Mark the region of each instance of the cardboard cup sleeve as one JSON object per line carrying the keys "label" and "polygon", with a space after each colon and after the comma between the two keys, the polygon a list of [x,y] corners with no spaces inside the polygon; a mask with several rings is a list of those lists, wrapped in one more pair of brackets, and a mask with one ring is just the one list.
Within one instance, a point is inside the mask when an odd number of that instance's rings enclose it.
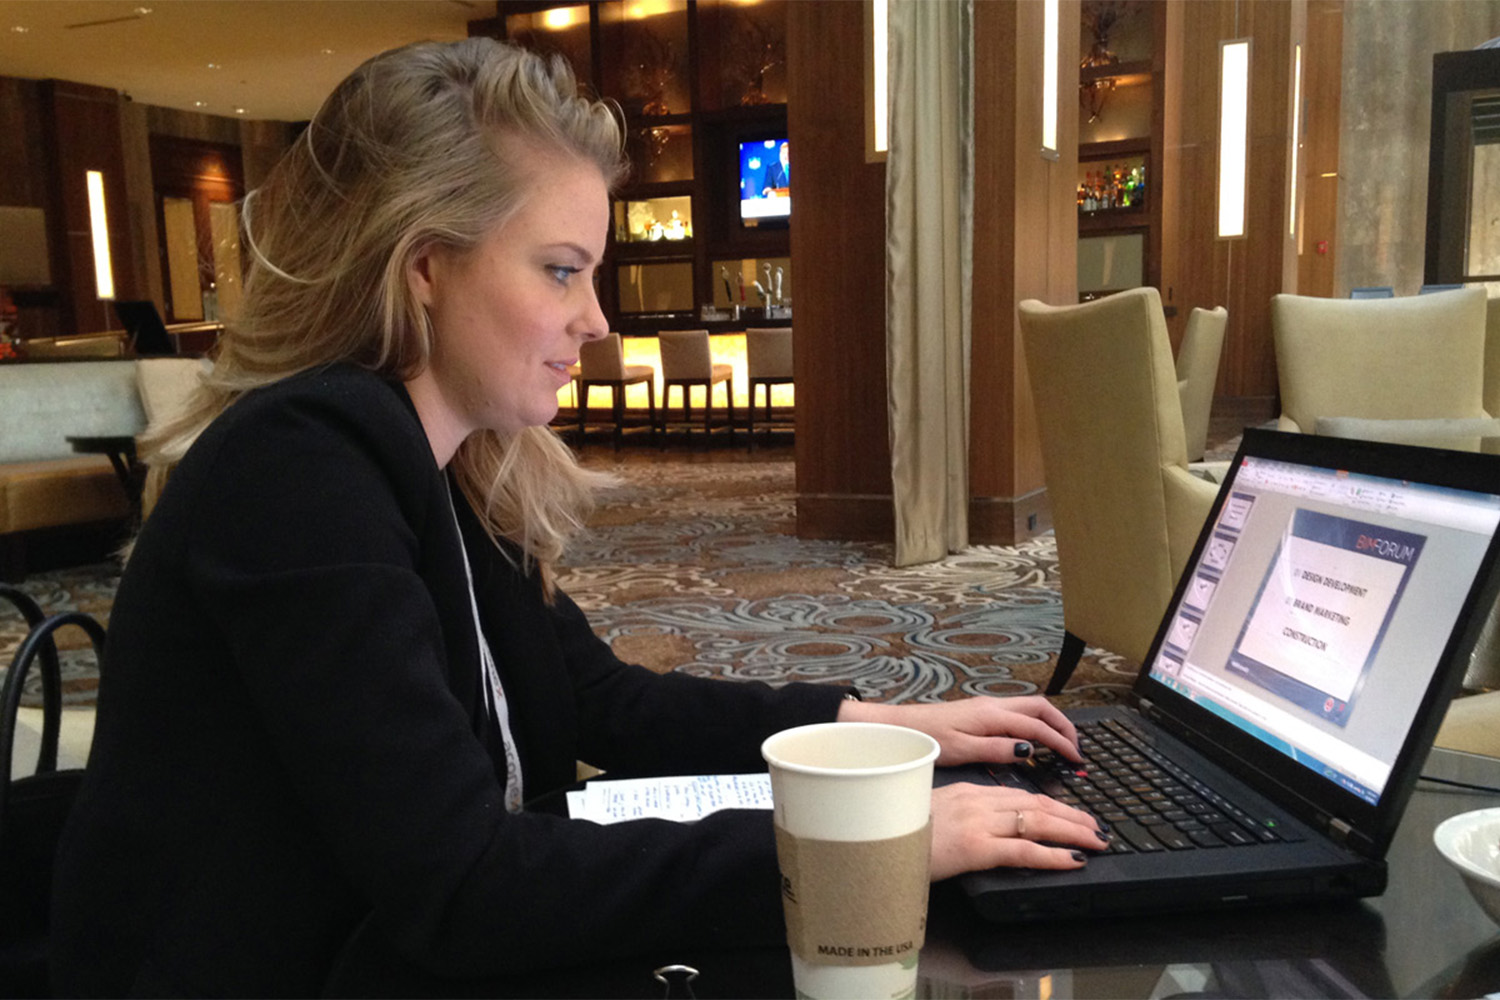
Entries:
{"label": "cardboard cup sleeve", "polygon": [[903,961],[916,955],[924,944],[928,892],[931,822],[906,835],[875,841],[835,841],[797,837],[778,826],[775,830],[789,947],[803,961],[834,966],[871,966]]}

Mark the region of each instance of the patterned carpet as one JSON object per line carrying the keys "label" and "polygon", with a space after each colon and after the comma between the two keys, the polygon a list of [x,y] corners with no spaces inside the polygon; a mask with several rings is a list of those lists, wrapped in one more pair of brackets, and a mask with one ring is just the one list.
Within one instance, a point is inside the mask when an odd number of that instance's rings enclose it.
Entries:
{"label": "patterned carpet", "polygon": [[[623,484],[604,498],[589,535],[577,546],[560,575],[561,585],[590,615],[596,630],[623,658],[663,672],[674,670],[721,678],[852,683],[870,700],[934,701],[970,694],[1012,695],[1038,692],[1050,676],[1063,633],[1055,547],[1050,534],[1014,547],[977,546],[932,565],[893,569],[890,544],[799,540],[794,533],[794,467],[790,461],[623,464],[592,460],[620,475]],[[22,586],[50,612],[79,608],[106,621],[119,570],[107,564],[33,575]],[[1126,693],[1136,666],[1117,656],[1090,648],[1059,703],[1066,705],[1116,702]],[[61,633],[67,702],[78,706],[91,703],[98,680],[93,658],[79,629]],[[8,664],[26,629],[7,603],[0,611],[0,664]],[[28,703],[37,703],[34,679],[29,677]]]}
{"label": "patterned carpet", "polygon": [[[940,562],[906,569],[892,568],[890,544],[804,540],[794,537],[793,463],[718,463],[670,467],[618,466],[624,485],[606,497],[588,538],[577,548],[561,578],[562,586],[588,611],[597,631],[624,658],[656,669],[735,679],[853,683],[869,700],[934,701],[971,694],[1014,695],[1038,692],[1051,674],[1063,633],[1055,548],[1050,534],[1014,547],[976,546]],[[1089,649],[1059,704],[1104,703],[1121,699],[1137,668],[1119,656]]]}

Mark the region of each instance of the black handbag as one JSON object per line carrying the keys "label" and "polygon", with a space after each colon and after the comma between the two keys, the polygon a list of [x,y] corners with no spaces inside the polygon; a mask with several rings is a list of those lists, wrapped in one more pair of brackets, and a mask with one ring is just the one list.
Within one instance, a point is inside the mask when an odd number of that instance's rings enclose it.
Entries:
{"label": "black handbag", "polygon": [[[97,657],[102,655],[106,631],[91,615],[75,611],[46,616],[29,596],[11,587],[0,585],[0,595],[16,604],[31,627],[14,656],[0,692],[0,844],[0,996],[45,995],[48,989],[46,959],[53,864],[62,829],[75,799],[84,772],[80,768],[58,770],[57,757],[62,715],[61,672],[53,634],[63,626],[78,626],[88,634]],[[35,773],[10,780],[18,713],[26,676],[34,663],[41,671],[43,699],[43,728]]]}

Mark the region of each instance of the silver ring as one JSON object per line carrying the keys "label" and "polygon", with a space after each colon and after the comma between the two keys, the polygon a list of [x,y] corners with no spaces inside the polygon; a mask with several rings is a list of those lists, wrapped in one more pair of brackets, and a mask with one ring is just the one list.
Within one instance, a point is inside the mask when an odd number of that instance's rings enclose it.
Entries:
{"label": "silver ring", "polygon": [[1015,810],[1016,822],[1016,826],[1015,837],[1025,837],[1026,825],[1024,814],[1021,810]]}

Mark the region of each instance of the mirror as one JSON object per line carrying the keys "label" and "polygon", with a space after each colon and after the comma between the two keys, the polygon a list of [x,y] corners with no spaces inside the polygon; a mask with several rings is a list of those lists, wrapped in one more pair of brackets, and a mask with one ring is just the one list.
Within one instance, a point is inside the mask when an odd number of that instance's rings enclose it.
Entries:
{"label": "mirror", "polygon": [[1434,56],[1431,138],[1429,161],[1427,234],[1424,279],[1425,284],[1449,284],[1500,280],[1500,48],[1483,48],[1464,52],[1439,53]]}

